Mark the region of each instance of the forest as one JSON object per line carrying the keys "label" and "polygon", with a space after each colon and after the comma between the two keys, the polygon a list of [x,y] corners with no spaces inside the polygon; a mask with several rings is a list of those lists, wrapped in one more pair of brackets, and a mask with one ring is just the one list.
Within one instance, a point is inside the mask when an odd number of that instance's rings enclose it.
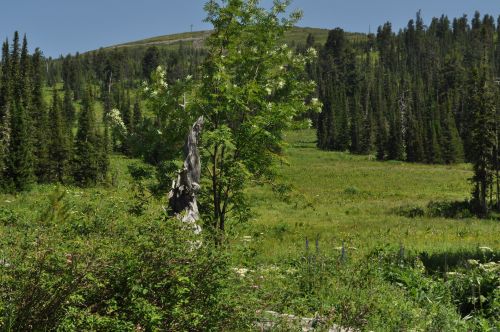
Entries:
{"label": "forest", "polygon": [[[345,331],[497,331],[500,327],[500,112],[500,20],[488,14],[450,18],[444,14],[425,23],[420,10],[404,29],[394,31],[389,21],[379,26],[375,33],[353,33],[338,29],[299,28],[302,12],[288,10],[289,1],[276,0],[271,9],[260,8],[259,1],[212,0],[205,4],[206,19],[214,29],[175,42],[134,42],[55,58],[45,57],[41,48],[29,53],[28,36],[17,32],[3,42],[0,66],[0,331]],[[169,200],[185,169],[185,141],[191,127],[202,116],[203,122],[196,153],[200,163],[200,179],[192,191],[201,234],[191,231]]]}

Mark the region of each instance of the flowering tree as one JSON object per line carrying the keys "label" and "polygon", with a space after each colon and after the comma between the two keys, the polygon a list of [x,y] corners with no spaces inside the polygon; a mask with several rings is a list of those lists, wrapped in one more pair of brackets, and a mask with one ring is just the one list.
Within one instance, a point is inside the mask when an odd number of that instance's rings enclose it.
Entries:
{"label": "flowering tree", "polygon": [[146,161],[156,165],[165,160],[171,160],[181,156],[182,147],[187,133],[195,118],[195,114],[190,111],[191,107],[191,103],[188,104],[187,99],[192,99],[191,94],[193,90],[193,82],[190,76],[171,84],[167,84],[166,71],[163,67],[159,66],[152,72],[150,82],[144,82],[143,92],[148,108],[153,116],[146,119],[142,129],[141,146],[141,153]]}
{"label": "flowering tree", "polygon": [[307,97],[314,90],[315,84],[306,77],[305,66],[316,54],[312,48],[305,55],[295,54],[283,41],[284,33],[300,20],[301,12],[295,12],[285,15],[289,1],[275,0],[271,10],[260,8],[258,0],[211,0],[204,5],[208,15],[206,20],[214,25],[214,32],[207,40],[209,53],[203,67],[203,74],[196,99],[199,112],[206,118],[202,144],[204,175],[202,184],[205,207],[209,207],[204,219],[209,221],[214,228],[223,234],[227,218],[246,218],[248,209],[244,195],[245,185],[250,181],[273,181],[276,173],[276,162],[282,158],[283,131],[288,128],[296,116],[310,109],[319,110],[320,106],[316,99],[306,104]]}

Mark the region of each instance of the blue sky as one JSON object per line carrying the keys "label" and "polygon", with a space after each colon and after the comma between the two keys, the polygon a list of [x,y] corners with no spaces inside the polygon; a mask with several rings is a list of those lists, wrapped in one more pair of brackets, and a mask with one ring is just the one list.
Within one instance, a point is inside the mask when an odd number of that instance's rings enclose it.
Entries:
{"label": "blue sky", "polygon": [[[40,47],[46,56],[56,56],[63,54],[86,51],[119,43],[160,35],[189,31],[192,23],[194,30],[202,30],[211,28],[207,23],[202,22],[205,15],[203,11],[204,0],[23,0],[4,0],[0,13],[0,39],[11,38],[15,30],[27,34],[30,48]],[[471,17],[476,9],[483,14],[487,13],[497,17],[500,12],[499,0],[422,0],[418,1],[404,0],[294,0],[290,8],[301,8],[304,12],[304,17],[299,25],[304,26],[327,28],[341,27],[347,31],[367,32],[370,25],[373,32],[386,21],[390,21],[396,29],[403,27],[415,14],[420,8],[426,24],[434,16],[439,16],[444,13],[451,17],[460,16],[465,13]],[[263,0],[262,4],[268,7],[272,0]]]}

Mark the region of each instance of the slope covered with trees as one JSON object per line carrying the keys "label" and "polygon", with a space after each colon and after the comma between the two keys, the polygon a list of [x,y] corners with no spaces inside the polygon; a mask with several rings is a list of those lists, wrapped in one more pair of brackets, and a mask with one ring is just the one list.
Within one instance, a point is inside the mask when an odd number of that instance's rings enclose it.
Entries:
{"label": "slope covered with trees", "polygon": [[[86,95],[86,106],[80,113],[79,127],[76,137],[73,136],[74,114],[73,96],[83,92],[84,88],[73,89],[73,95],[70,86],[77,81],[69,79],[65,81],[65,89],[64,105],[60,100],[56,86],[51,87],[53,91],[51,105],[47,105],[44,94],[45,81],[45,61],[40,50],[36,49],[33,55],[28,54],[28,45],[26,35],[20,48],[19,35],[16,31],[12,43],[5,41],[2,48],[0,91],[0,189],[11,192],[29,189],[33,183],[53,182],[68,183],[76,182],[82,184],[95,183],[98,178],[105,178],[107,173],[107,153],[103,144],[105,140],[96,128],[87,128],[92,116],[92,99],[89,85]],[[80,175],[88,170],[87,165],[81,163],[81,145],[91,148],[84,160],[99,160],[99,166],[92,175]],[[90,140],[83,132],[95,132]]]}
{"label": "slope covered with trees", "polygon": [[494,90],[494,81],[500,74],[500,44],[497,37],[500,25],[496,25],[493,16],[476,14],[470,22],[466,16],[450,20],[445,16],[434,18],[427,27],[419,12],[415,20],[410,20],[407,27],[394,34],[389,22],[380,27],[375,35],[369,35],[363,51],[356,50],[340,28],[331,31],[325,44],[321,49],[318,64],[310,71],[319,83],[318,93],[325,106],[317,121],[319,148],[331,150],[349,150],[355,153],[375,153],[379,160],[388,159],[430,163],[449,163],[474,160],[473,128],[475,113],[479,106],[473,99],[477,97],[477,85],[487,85]]}

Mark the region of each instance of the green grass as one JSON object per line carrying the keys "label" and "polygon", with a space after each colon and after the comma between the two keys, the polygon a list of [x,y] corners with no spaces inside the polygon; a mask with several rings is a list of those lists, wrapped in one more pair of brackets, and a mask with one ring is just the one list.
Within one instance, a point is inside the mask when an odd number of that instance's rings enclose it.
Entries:
{"label": "green grass", "polygon": [[[320,151],[315,146],[315,133],[311,130],[287,132],[285,153],[290,163],[281,165],[281,182],[292,184],[292,191],[283,199],[266,186],[248,188],[249,201],[254,207],[254,218],[245,224],[228,225],[228,257],[224,259],[231,275],[245,266],[247,275],[228,282],[227,297],[240,315],[268,310],[310,317],[316,314],[340,325],[368,330],[468,330],[479,330],[482,317],[488,317],[494,325],[497,297],[489,287],[497,287],[496,275],[479,266],[467,274],[462,270],[448,281],[433,273],[444,266],[462,269],[457,262],[483,254],[477,247],[490,247],[493,259],[498,259],[500,224],[497,220],[451,219],[424,217],[406,218],[394,212],[404,206],[425,208],[430,201],[460,201],[469,197],[470,187],[467,180],[471,175],[470,165],[443,166],[410,164],[401,162],[378,162],[369,156],[357,156],[346,153]],[[151,199],[140,217],[130,213],[137,204],[127,166],[140,161],[113,154],[111,160],[110,185],[84,189],[70,186],[65,187],[64,206],[68,208],[66,214],[48,223],[43,216],[49,206],[59,207],[48,202],[57,185],[36,185],[32,191],[11,195],[0,194],[0,258],[8,262],[23,258],[24,252],[33,255],[33,238],[45,233],[48,248],[54,250],[55,264],[39,267],[35,258],[24,262],[34,271],[47,269],[47,281],[60,278],[60,272],[66,271],[65,254],[76,251],[75,257],[85,257],[85,248],[104,248],[97,258],[114,262],[109,281],[118,277],[141,285],[150,282],[144,274],[132,275],[112,258],[135,248],[127,248],[130,243],[145,241],[156,249],[159,231],[153,231],[152,238],[144,239],[142,232],[160,219],[167,199]],[[480,283],[491,313],[476,313],[469,323],[459,319],[458,304],[477,303],[475,285]],[[29,274],[22,274],[22,280],[10,279],[11,284],[21,286],[30,280]],[[105,274],[109,266],[96,264],[94,268],[98,275]],[[340,248],[344,241],[348,259],[340,260]],[[14,264],[7,277],[15,279],[18,267]],[[17,299],[22,302],[29,292],[21,288]],[[125,266],[134,260],[129,257],[117,260]],[[404,245],[406,255],[398,257],[399,245]],[[421,261],[415,259],[416,254],[428,253]],[[309,240],[310,251],[304,250],[306,236]],[[116,288],[114,297],[121,298],[121,288]],[[313,246],[319,235],[319,253]],[[79,291],[84,293],[88,286],[83,283]],[[422,261],[429,270],[421,268]],[[47,282],[38,288],[53,284]]]}
{"label": "green grass", "polygon": [[[177,49],[181,42],[187,45],[193,45],[202,46],[205,39],[210,35],[211,31],[209,30],[204,31],[186,32],[182,33],[157,36],[140,40],[109,46],[104,49],[109,49],[125,47],[139,48],[152,46],[154,45],[160,47],[171,49]],[[311,32],[315,38],[315,42],[320,45],[323,45],[327,39],[329,30],[327,29],[304,27],[294,27],[293,29],[285,34],[284,42],[290,45],[305,44],[307,37]],[[361,33],[346,33],[347,37],[353,41],[362,41],[366,40],[366,35]]]}
{"label": "green grass", "polygon": [[[463,219],[453,219],[422,217],[409,218],[398,215],[395,210],[405,206],[425,208],[430,201],[460,201],[470,197],[470,185],[468,181],[472,174],[468,163],[450,166],[413,164],[401,162],[378,162],[371,156],[358,156],[345,153],[321,151],[315,147],[315,133],[311,130],[288,132],[286,154],[289,163],[281,165],[281,181],[293,185],[289,200],[282,199],[267,186],[251,187],[248,192],[255,216],[249,223],[231,228],[240,236],[248,235],[258,238],[258,259],[264,262],[273,262],[288,253],[303,249],[306,237],[312,240],[319,236],[321,247],[338,248],[344,240],[354,255],[363,255],[375,248],[389,244],[402,245],[411,250],[433,252],[472,250],[484,245],[495,250],[500,250],[500,224],[497,220]],[[86,194],[96,192],[105,193],[102,204],[109,198],[113,197],[125,202],[131,198],[127,165],[138,161],[119,156],[113,156],[111,170],[117,174],[118,186],[92,189],[73,189]],[[0,195],[0,207],[16,210],[26,210],[33,214],[41,209],[53,185],[36,186],[32,192],[15,195]],[[159,208],[164,202],[153,201],[151,209]]]}
{"label": "green grass", "polygon": [[294,188],[290,202],[280,201],[268,187],[253,188],[249,193],[255,205],[256,218],[242,231],[259,237],[259,258],[263,261],[277,260],[287,252],[293,252],[304,247],[306,236],[312,241],[319,235],[321,246],[331,248],[339,247],[344,240],[353,255],[365,254],[375,248],[390,244],[395,245],[401,244],[412,250],[433,253],[448,251],[474,250],[479,246],[486,246],[496,250],[500,249],[500,222],[492,220],[479,220],[475,218],[460,220],[424,217],[408,218],[397,215],[393,210],[406,206],[426,207],[430,201],[454,201],[467,199],[470,195],[470,185],[468,181],[472,174],[470,165],[464,164],[451,166],[414,164],[399,162],[379,162],[368,156],[357,156],[346,153],[321,151],[315,148],[313,130],[289,132],[287,138],[289,145],[286,152],[290,165],[282,165],[281,175],[284,181],[293,184]]}

